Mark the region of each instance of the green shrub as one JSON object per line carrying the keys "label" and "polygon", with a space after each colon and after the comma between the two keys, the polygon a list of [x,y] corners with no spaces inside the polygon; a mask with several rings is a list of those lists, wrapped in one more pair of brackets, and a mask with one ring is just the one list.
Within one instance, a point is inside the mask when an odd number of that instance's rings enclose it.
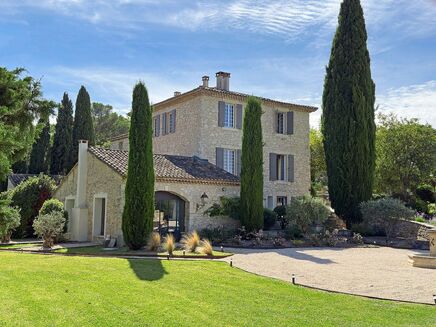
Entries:
{"label": "green shrub", "polygon": [[284,205],[279,205],[274,208],[274,212],[277,214],[278,218],[282,218],[286,216],[286,206]]}
{"label": "green shrub", "polygon": [[420,216],[416,216],[415,219],[416,223],[417,222],[425,223],[427,221],[422,217]]}
{"label": "green shrub", "polygon": [[264,224],[264,229],[267,230],[271,228],[275,225],[277,220],[277,216],[276,212],[267,208],[264,208],[263,214]]}
{"label": "green shrub", "polygon": [[416,191],[416,195],[423,201],[433,203],[435,202],[435,194],[434,190],[432,186],[427,184],[421,184],[417,187]]}
{"label": "green shrub", "polygon": [[40,210],[39,211],[39,215],[41,215],[48,214],[54,212],[61,212],[63,215],[65,219],[64,231],[62,232],[66,233],[67,232],[68,218],[68,213],[65,209],[64,211],[64,206],[62,202],[57,199],[49,199],[44,202]]}
{"label": "green shrub", "polygon": [[33,227],[35,231],[35,235],[37,235],[43,239],[43,247],[48,248],[53,247],[53,243],[57,236],[61,235],[63,231],[65,223],[65,219],[62,212],[54,211],[47,214],[41,215],[36,218],[33,223]]}
{"label": "green shrub", "polygon": [[310,227],[316,225],[321,224],[327,220],[330,213],[330,211],[321,199],[317,198],[313,198],[310,196],[303,196],[299,197],[291,198],[291,202],[286,211],[286,218],[288,226],[297,226],[304,234],[308,233]]}
{"label": "green shrub", "polygon": [[12,235],[17,238],[30,237],[35,233],[32,227],[34,219],[38,216],[40,210],[44,202],[51,197],[55,187],[54,181],[48,176],[43,175],[43,176],[32,177],[17,186],[17,187],[10,191],[9,197],[11,201],[11,206],[16,207],[20,210],[21,221],[20,225]]}
{"label": "green shrub", "polygon": [[12,231],[20,225],[20,219],[21,219],[19,211],[15,208],[9,206],[10,201],[6,200],[0,200],[0,242],[6,243],[10,241]]}
{"label": "green shrub", "polygon": [[240,221],[240,197],[220,197],[220,203],[216,203],[206,210],[205,210],[204,214],[211,216],[209,217],[220,216],[227,216]]}
{"label": "green shrub", "polygon": [[362,215],[363,221],[372,226],[382,226],[388,238],[393,237],[396,231],[397,226],[401,219],[410,220],[415,216],[415,211],[408,208],[405,205],[401,200],[390,198],[379,199],[361,203],[360,207]]}
{"label": "green shrub", "polygon": [[303,237],[303,233],[299,227],[295,225],[288,225],[285,230],[284,232],[285,236],[286,239],[289,240],[301,239]]}
{"label": "green shrub", "polygon": [[434,203],[432,203],[428,205],[428,211],[427,213],[432,216],[435,216],[436,214],[436,204]]}
{"label": "green shrub", "polygon": [[354,233],[360,234],[364,236],[386,236],[386,234],[383,228],[379,226],[374,226],[376,225],[371,226],[364,222],[358,224],[354,224],[351,229]]}

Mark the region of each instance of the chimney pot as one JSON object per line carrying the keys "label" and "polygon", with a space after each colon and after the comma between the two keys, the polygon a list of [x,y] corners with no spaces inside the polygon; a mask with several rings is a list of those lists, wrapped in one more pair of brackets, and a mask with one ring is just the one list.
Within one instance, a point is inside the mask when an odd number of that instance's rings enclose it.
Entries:
{"label": "chimney pot", "polygon": [[177,91],[174,92],[174,97],[176,97],[182,94],[180,93],[182,92]]}
{"label": "chimney pot", "polygon": [[217,83],[216,88],[220,90],[230,91],[229,90],[229,85],[230,73],[221,71],[220,71],[216,73],[216,77]]}
{"label": "chimney pot", "polygon": [[203,87],[209,87],[209,76],[206,75],[202,77]]}

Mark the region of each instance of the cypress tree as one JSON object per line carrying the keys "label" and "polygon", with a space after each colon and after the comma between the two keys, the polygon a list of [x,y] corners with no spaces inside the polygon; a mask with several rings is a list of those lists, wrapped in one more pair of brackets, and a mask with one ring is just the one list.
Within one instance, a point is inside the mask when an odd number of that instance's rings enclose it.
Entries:
{"label": "cypress tree", "polygon": [[48,164],[49,160],[48,156],[50,147],[50,124],[48,119],[46,120],[40,120],[37,125],[43,126],[41,131],[35,141],[32,147],[30,158],[29,162],[28,173],[32,174],[47,173],[48,171]]}
{"label": "cypress tree", "polygon": [[51,153],[50,173],[54,175],[61,174],[65,174],[72,168],[73,164],[72,132],[73,130],[73,106],[68,94],[64,92],[62,101],[58,113]]}
{"label": "cypress tree", "polygon": [[245,111],[245,116],[243,124],[242,150],[241,163],[241,189],[240,193],[241,207],[241,223],[249,231],[256,231],[263,228],[263,152],[262,131],[261,120],[262,110],[260,101],[253,97],[249,97]]}
{"label": "cypress tree", "polygon": [[146,240],[152,230],[153,219],[154,215],[154,169],[152,143],[152,109],[150,105],[147,90],[143,83],[139,82],[135,87],[133,91],[132,112],[129,139],[130,151],[129,151],[127,179],[125,189],[125,202],[122,219],[122,228],[125,242],[130,249],[138,249],[142,247],[146,244]]}
{"label": "cypress tree", "polygon": [[341,6],[338,27],[333,42],[329,64],[326,70],[323,98],[322,130],[323,134],[327,168],[329,193],[332,205],[338,215],[345,218],[348,227],[355,223],[360,221],[359,204],[370,199],[372,192],[375,163],[375,127],[374,116],[375,86],[371,77],[370,58],[367,48],[367,35],[362,7],[359,0],[344,0]]}
{"label": "cypress tree", "polygon": [[84,86],[81,86],[76,101],[74,121],[73,128],[73,146],[72,161],[74,165],[77,161],[78,157],[78,140],[88,140],[90,146],[95,144],[94,127],[91,112],[91,104],[90,97]]}

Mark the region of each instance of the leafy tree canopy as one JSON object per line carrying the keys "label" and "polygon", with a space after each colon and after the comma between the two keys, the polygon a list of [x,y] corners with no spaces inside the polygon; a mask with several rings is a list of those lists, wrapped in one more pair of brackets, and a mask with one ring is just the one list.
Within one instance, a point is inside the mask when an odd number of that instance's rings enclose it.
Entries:
{"label": "leafy tree canopy", "polygon": [[42,94],[40,81],[36,80],[29,76],[23,76],[25,69],[19,68],[11,70],[1,67],[0,70],[0,180],[4,180],[10,171],[12,164],[25,158],[28,154],[33,143],[36,129],[33,122],[40,118],[48,119],[48,117],[56,105],[54,102],[43,99]]}
{"label": "leafy tree canopy", "polygon": [[127,133],[129,131],[130,123],[130,119],[121,115],[113,111],[113,107],[109,105],[101,104],[103,103],[94,102],[92,105],[92,115],[94,123],[95,131],[95,139],[96,145],[101,146],[108,146],[110,142],[109,141],[111,138],[118,135]]}

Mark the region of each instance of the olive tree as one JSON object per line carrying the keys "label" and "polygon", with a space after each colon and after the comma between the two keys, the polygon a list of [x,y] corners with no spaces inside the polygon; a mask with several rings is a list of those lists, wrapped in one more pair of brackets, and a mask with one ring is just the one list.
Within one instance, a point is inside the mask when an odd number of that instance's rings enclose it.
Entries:
{"label": "olive tree", "polygon": [[18,209],[9,206],[9,200],[0,200],[0,239],[2,243],[8,243],[11,237],[12,231],[20,225],[20,214]]}
{"label": "olive tree", "polygon": [[38,216],[33,223],[33,227],[35,231],[35,235],[37,235],[43,239],[43,248],[51,248],[54,243],[54,239],[58,236],[62,234],[64,227],[65,223],[65,219],[63,213],[57,211],[53,211],[53,212],[46,214]]}

